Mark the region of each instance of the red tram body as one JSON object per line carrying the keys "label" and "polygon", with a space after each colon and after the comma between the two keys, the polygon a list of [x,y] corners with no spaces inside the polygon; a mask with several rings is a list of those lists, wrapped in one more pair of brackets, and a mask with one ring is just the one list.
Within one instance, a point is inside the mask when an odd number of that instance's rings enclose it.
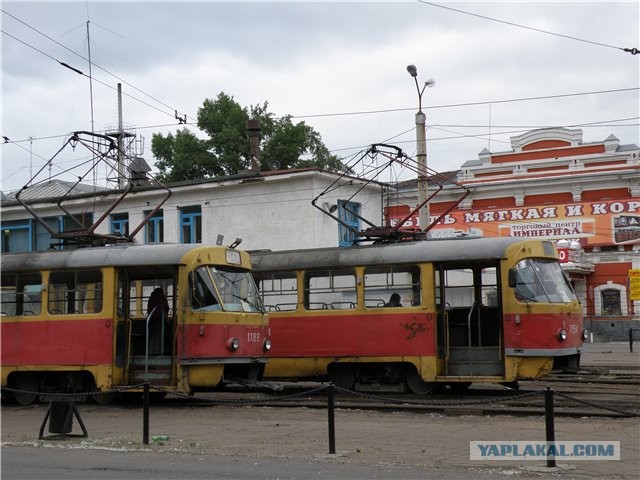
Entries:
{"label": "red tram body", "polygon": [[[439,384],[462,389],[472,382],[512,383],[519,379],[543,377],[554,368],[577,369],[584,335],[582,308],[558,262],[555,247],[550,242],[507,238],[434,240],[384,245],[272,252],[260,251],[251,253],[254,275],[270,318],[270,329],[274,345],[265,373],[265,379],[281,380],[327,379],[344,388],[397,388],[422,394],[431,392]],[[388,301],[395,292],[400,296],[399,304]]]}
{"label": "red tram body", "polygon": [[[166,391],[190,392],[211,389],[228,380],[239,379],[249,382],[261,379],[270,345],[267,319],[251,274],[249,254],[227,248],[197,245],[156,244],[140,246],[130,245],[2,255],[1,386],[17,390],[14,395],[20,403],[27,404],[36,401],[40,392],[109,392],[94,397],[105,403],[113,398],[112,388],[141,384],[145,379]],[[169,310],[157,326],[152,325],[147,305],[151,292],[160,287],[166,293]],[[149,348],[153,334],[158,338],[155,350]]]}

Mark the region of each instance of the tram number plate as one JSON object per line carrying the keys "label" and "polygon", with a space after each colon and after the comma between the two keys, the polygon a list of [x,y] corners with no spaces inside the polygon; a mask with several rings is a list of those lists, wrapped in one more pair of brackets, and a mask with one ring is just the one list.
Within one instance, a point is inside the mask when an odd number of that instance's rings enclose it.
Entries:
{"label": "tram number plate", "polygon": [[247,341],[250,343],[257,343],[261,341],[261,333],[258,331],[251,331],[247,332]]}

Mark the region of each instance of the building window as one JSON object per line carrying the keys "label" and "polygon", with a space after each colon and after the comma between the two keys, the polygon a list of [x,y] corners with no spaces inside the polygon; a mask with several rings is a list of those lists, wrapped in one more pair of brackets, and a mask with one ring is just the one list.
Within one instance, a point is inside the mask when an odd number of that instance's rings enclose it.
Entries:
{"label": "building window", "polygon": [[1,248],[3,253],[14,252],[27,252],[32,251],[32,220],[20,220],[18,221],[3,222],[2,227]]}
{"label": "building window", "polygon": [[621,302],[621,298],[620,291],[616,289],[606,289],[601,291],[601,295],[602,313],[603,316],[618,316],[622,315]]}
{"label": "building window", "polygon": [[190,207],[184,207],[180,209],[180,223],[181,227],[180,238],[180,243],[202,243],[202,215],[200,206],[194,206]]}
{"label": "building window", "polygon": [[128,213],[120,213],[116,214],[112,214],[110,217],[110,230],[111,234],[120,236],[125,237],[129,235],[129,217]]}
{"label": "building window", "polygon": [[360,204],[355,202],[351,202],[343,200],[338,200],[338,218],[351,228],[349,228],[343,224],[339,224],[339,246],[352,246],[360,236],[355,232],[360,232],[360,221],[358,217],[360,214]]}
{"label": "building window", "polygon": [[[62,242],[59,239],[54,241],[49,232],[40,222],[34,222],[35,244],[35,250],[40,251],[48,250],[53,245],[58,245]],[[58,216],[54,217],[49,217],[41,219],[53,232],[60,232],[62,227],[62,217]]]}
{"label": "building window", "polygon": [[[162,243],[164,240],[164,230],[163,211],[159,210],[150,218],[145,226],[145,243],[149,244],[152,243]],[[144,212],[145,216],[151,212],[146,211]]]}

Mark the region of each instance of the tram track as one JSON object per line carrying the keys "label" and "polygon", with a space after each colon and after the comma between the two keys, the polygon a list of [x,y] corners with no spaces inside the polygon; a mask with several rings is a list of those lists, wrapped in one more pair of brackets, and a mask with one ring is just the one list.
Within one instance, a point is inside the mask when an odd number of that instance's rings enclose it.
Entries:
{"label": "tram track", "polygon": [[[464,392],[423,396],[408,393],[360,392],[336,392],[334,406],[338,409],[361,410],[372,410],[388,412],[406,411],[447,415],[522,415],[529,416],[544,415],[545,403],[543,392],[550,385],[544,380],[521,382],[520,391],[492,385],[475,385]],[[582,388],[578,382],[552,382],[551,388],[556,392],[554,404],[555,415],[569,417],[600,417],[623,418],[629,413],[640,414],[640,381],[615,385],[608,383],[595,383],[591,381]],[[193,398],[181,397],[169,401],[177,406],[209,406],[234,404],[278,408],[328,408],[327,389],[316,390],[328,384],[307,384],[301,385],[287,385],[281,392],[275,393],[231,387],[223,392],[199,395]]]}

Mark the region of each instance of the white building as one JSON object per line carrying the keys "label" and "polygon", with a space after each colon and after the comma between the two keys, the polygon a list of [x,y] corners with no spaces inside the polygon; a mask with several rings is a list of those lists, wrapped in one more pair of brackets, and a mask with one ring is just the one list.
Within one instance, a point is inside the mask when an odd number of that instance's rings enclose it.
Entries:
{"label": "white building", "polygon": [[[275,250],[334,246],[350,244],[357,235],[311,204],[319,196],[315,204],[359,230],[366,227],[358,215],[377,225],[383,224],[383,185],[374,182],[366,183],[358,179],[311,168],[279,171],[247,172],[228,177],[168,184],[171,195],[147,224],[141,227],[134,237],[135,243],[197,243],[230,245],[238,238],[242,240],[241,249],[270,249]],[[122,190],[97,189],[84,186],[83,190],[75,189],[63,203],[64,208],[88,226],[105,216],[104,220],[95,229],[96,234],[131,234],[142,224],[145,217],[168,194],[166,189],[155,187],[141,187],[128,194],[112,210],[108,210],[122,194]],[[44,250],[52,243],[50,233],[38,223],[12,195],[6,195],[2,201],[2,252]],[[57,205],[58,199],[72,184],[55,180],[23,191],[20,196],[55,233],[79,229]]]}

